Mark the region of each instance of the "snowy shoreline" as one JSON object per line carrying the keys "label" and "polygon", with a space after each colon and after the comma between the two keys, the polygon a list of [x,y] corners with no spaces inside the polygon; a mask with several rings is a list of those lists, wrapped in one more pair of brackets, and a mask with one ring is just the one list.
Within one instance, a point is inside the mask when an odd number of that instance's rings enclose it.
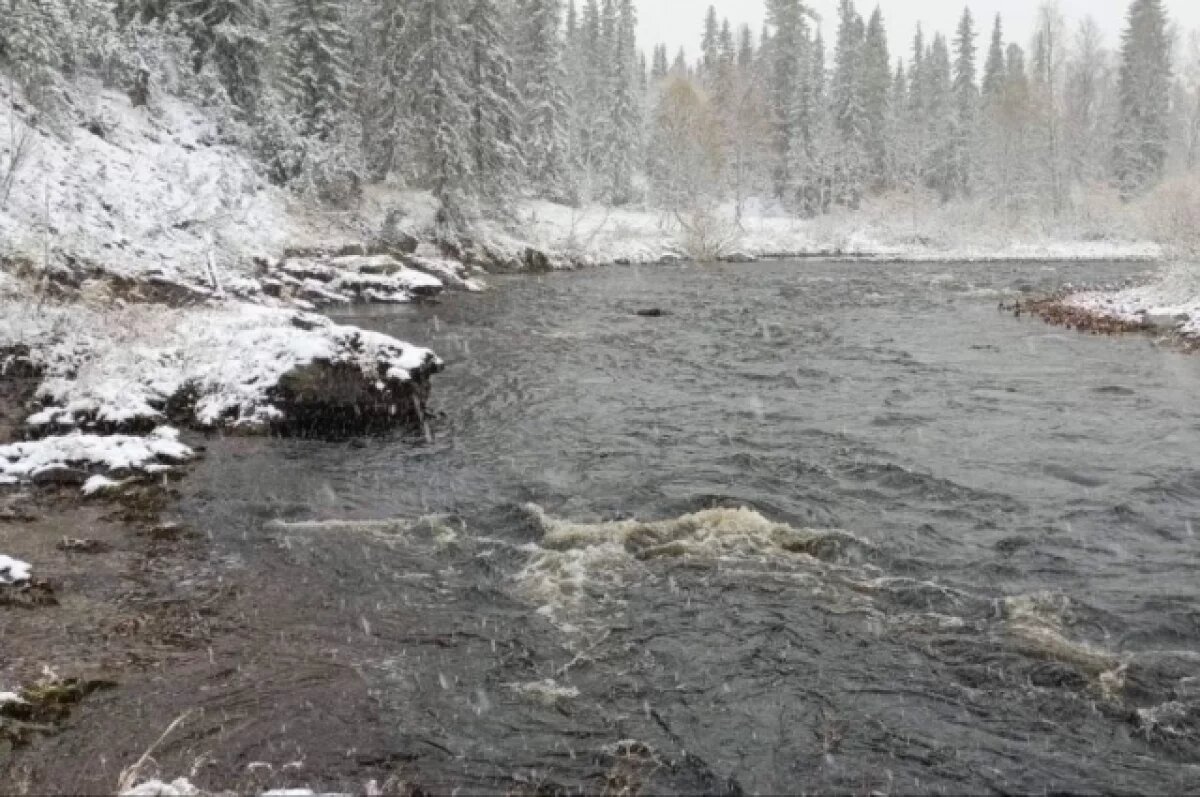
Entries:
{"label": "snowy shoreline", "polygon": [[1049,322],[1076,327],[1082,331],[1090,330],[1103,332],[1136,331],[1152,333],[1180,343],[1189,351],[1200,350],[1200,295],[1193,270],[1178,265],[1169,269],[1156,281],[1115,290],[1092,290],[1072,292],[1048,301],[1037,313]]}

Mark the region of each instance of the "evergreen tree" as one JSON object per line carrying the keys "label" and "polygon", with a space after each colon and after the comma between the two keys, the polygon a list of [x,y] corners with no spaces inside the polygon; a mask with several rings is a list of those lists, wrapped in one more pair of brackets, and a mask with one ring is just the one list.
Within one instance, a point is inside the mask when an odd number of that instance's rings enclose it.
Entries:
{"label": "evergreen tree", "polygon": [[639,157],[641,116],[638,92],[639,80],[636,73],[637,52],[636,37],[636,18],[632,0],[621,0],[612,43],[610,84],[612,88],[611,120],[608,127],[609,139],[606,144],[608,175],[607,188],[610,201],[616,204],[623,204],[633,200],[633,174]]}
{"label": "evergreen tree", "polygon": [[40,105],[49,101],[49,89],[54,84],[57,72],[63,67],[63,41],[61,37],[64,21],[61,16],[62,6],[55,0],[0,0],[0,7],[4,18],[0,28],[0,63],[10,68],[32,101]]}
{"label": "evergreen tree", "polygon": [[688,76],[690,72],[687,63],[685,50],[681,47],[677,52],[671,67],[671,72],[677,76]]}
{"label": "evergreen tree", "polygon": [[667,75],[669,71],[669,64],[667,50],[665,44],[655,45],[651,70],[651,77],[656,81],[664,79]]}
{"label": "evergreen tree", "polygon": [[839,6],[839,20],[831,94],[832,111],[837,128],[845,141],[853,145],[858,145],[865,139],[868,126],[862,94],[863,81],[860,77],[860,71],[864,65],[863,43],[860,37],[861,21],[851,0],[841,0]]}
{"label": "evergreen tree", "polygon": [[329,141],[342,123],[351,98],[352,81],[349,64],[350,40],[343,23],[342,6],[337,0],[281,0],[279,8],[280,22],[279,30],[285,51],[282,77],[290,103],[297,117],[297,128],[302,135],[324,142]]}
{"label": "evergreen tree", "polygon": [[926,47],[922,28],[919,24],[913,40],[911,62],[908,75],[909,85],[909,115],[915,121],[922,124],[926,117],[928,86],[928,78],[925,67],[926,57]]}
{"label": "evergreen tree", "polygon": [[807,145],[806,126],[807,122],[806,93],[811,87],[812,62],[807,31],[807,9],[800,0],[767,0],[767,17],[772,29],[770,37],[770,60],[767,99],[771,121],[773,142],[772,173],[776,195],[782,198],[797,191],[799,178],[797,163],[805,157]]}
{"label": "evergreen tree", "polygon": [[1165,166],[1168,146],[1171,78],[1171,46],[1163,0],[1133,0],[1128,12],[1127,27],[1122,36],[1118,97],[1119,103],[1114,158],[1114,176],[1123,195],[1130,196],[1148,187],[1160,179]]}
{"label": "evergreen tree", "polygon": [[[527,0],[521,29],[520,68],[521,77],[518,88],[524,102],[523,118],[525,122],[523,136],[529,178],[536,193],[550,199],[575,201],[575,189],[568,173],[569,153],[566,124],[568,113],[564,88],[565,76],[561,55],[562,43],[560,36],[560,0]],[[612,0],[605,0],[606,8]]]}
{"label": "evergreen tree", "polygon": [[421,123],[409,127],[404,147],[410,158],[409,165],[418,183],[429,188],[439,203],[439,223],[461,227],[468,204],[473,168],[471,147],[467,135],[472,114],[467,82],[469,50],[463,36],[461,0],[410,0],[402,47],[407,56],[402,83],[405,100],[405,111]]}
{"label": "evergreen tree", "polygon": [[502,17],[497,0],[468,0],[469,4],[463,24],[470,50],[467,56],[467,100],[470,113],[470,127],[468,138],[475,192],[489,204],[495,207],[513,189],[524,167],[518,146],[519,124],[517,117],[519,102],[512,76],[512,64],[502,30]]}
{"label": "evergreen tree", "polygon": [[742,25],[739,30],[738,39],[737,67],[747,73],[753,69],[755,65],[755,47],[752,29],[747,25]]}
{"label": "evergreen tree", "polygon": [[953,84],[955,101],[954,162],[954,187],[964,194],[970,194],[973,175],[972,155],[978,124],[979,89],[976,84],[976,52],[973,20],[969,8],[964,10],[955,38],[955,54]]}
{"label": "evergreen tree", "polygon": [[706,14],[701,42],[701,74],[706,79],[715,73],[719,59],[720,39],[720,32],[717,13],[715,7],[710,5]]}
{"label": "evergreen tree", "polygon": [[889,114],[890,94],[893,87],[887,36],[881,11],[877,6],[869,20],[864,45],[862,71],[862,100],[866,127],[864,144],[868,158],[872,181],[877,189],[883,188],[887,181],[887,145],[890,123]]}
{"label": "evergreen tree", "polygon": [[404,34],[407,18],[402,0],[373,0],[368,9],[367,47],[363,53],[360,117],[363,130],[363,156],[370,174],[376,179],[384,179],[395,167],[396,145],[406,137],[405,126],[411,121],[406,111],[402,85],[406,64],[403,58]]}
{"label": "evergreen tree", "polygon": [[578,41],[581,75],[578,87],[572,87],[579,94],[572,99],[576,105],[577,126],[573,160],[577,176],[576,183],[583,188],[585,198],[590,199],[590,187],[597,172],[601,167],[602,143],[605,139],[603,127],[609,119],[604,110],[608,100],[604,74],[607,62],[601,39],[601,17],[598,0],[585,0],[578,35]]}
{"label": "evergreen tree", "polygon": [[211,61],[215,67],[225,93],[234,104],[253,114],[262,91],[263,70],[268,51],[267,37],[268,11],[265,0],[192,0],[182,6],[196,47],[195,69],[199,72],[205,61]]}
{"label": "evergreen tree", "polygon": [[1001,16],[997,14],[995,21],[982,82],[982,96],[985,102],[990,102],[996,99],[1001,93],[1005,84],[1007,70]]}
{"label": "evergreen tree", "polygon": [[954,193],[955,177],[953,116],[954,110],[952,71],[948,45],[944,37],[939,33],[934,39],[924,64],[924,71],[928,128],[929,157],[926,168],[927,185],[938,192],[943,202],[948,201]]}
{"label": "evergreen tree", "polygon": [[730,69],[736,64],[736,47],[730,22],[728,18],[723,20],[719,37],[719,44],[718,51],[719,55],[718,64],[718,72],[722,69]]}

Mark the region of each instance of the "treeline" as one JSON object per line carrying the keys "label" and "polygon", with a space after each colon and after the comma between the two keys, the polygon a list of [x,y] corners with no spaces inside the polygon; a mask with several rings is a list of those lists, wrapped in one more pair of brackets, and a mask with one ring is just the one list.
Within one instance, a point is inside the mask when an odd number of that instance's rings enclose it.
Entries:
{"label": "treeline", "polygon": [[350,200],[364,182],[388,178],[435,192],[449,223],[468,213],[496,211],[523,194],[569,202],[592,200],[620,203],[638,199],[645,112],[646,68],[635,41],[636,18],[632,0],[590,0],[566,14],[560,0],[31,0],[0,0],[0,65],[22,85],[28,98],[52,116],[65,98],[63,76],[95,75],[143,105],[158,91],[183,95],[225,113],[229,131],[255,150],[275,182],[313,189],[332,200]]}
{"label": "treeline", "polygon": [[1057,212],[1069,207],[1081,188],[1105,183],[1132,197],[1170,171],[1194,169],[1200,156],[1200,43],[1179,46],[1161,0],[1133,0],[1118,53],[1109,52],[1090,20],[1070,30],[1053,2],[1042,7],[1029,47],[1007,39],[999,17],[982,36],[968,10],[951,38],[917,31],[910,53],[890,54],[885,20],[878,9],[864,19],[851,0],[842,0],[830,42],[804,0],[767,0],[768,21],[762,32],[733,26],[708,10],[697,62],[656,47],[648,64],[637,44],[634,0],[173,0],[0,0],[0,64],[51,119],[66,100],[64,76],[93,75],[144,105],[158,92],[180,94],[213,108],[226,122],[226,131],[258,154],[272,180],[342,202],[352,200],[364,183],[387,179],[435,193],[447,223],[509,207],[514,196],[536,196],[569,203],[645,204],[677,211],[699,204],[770,196],[794,213],[813,215],[858,204],[868,195],[898,190],[942,200],[984,197],[1009,214],[1034,206]]}
{"label": "treeline", "polygon": [[960,198],[986,198],[1008,214],[1031,208],[1060,214],[1084,191],[1111,184],[1127,199],[1158,183],[1169,170],[1193,171],[1200,156],[1200,44],[1194,35],[1184,43],[1172,32],[1162,0],[1133,0],[1118,53],[1106,50],[1096,23],[1087,18],[1070,30],[1054,1],[1041,6],[1028,48],[1007,38],[999,16],[982,37],[968,8],[951,37],[917,30],[909,53],[889,54],[886,23],[878,7],[865,20],[851,0],[840,0],[834,40],[826,43],[817,15],[801,0],[767,0],[768,24],[759,35],[744,26],[736,32],[710,8],[705,20],[698,63],[690,64],[680,55],[669,65],[665,47],[654,48],[649,172],[656,201],[668,207],[692,204],[704,186],[719,186],[717,198],[739,200],[752,195],[772,195],[791,210],[811,216],[836,206],[857,207],[865,196],[899,189],[945,202]]}

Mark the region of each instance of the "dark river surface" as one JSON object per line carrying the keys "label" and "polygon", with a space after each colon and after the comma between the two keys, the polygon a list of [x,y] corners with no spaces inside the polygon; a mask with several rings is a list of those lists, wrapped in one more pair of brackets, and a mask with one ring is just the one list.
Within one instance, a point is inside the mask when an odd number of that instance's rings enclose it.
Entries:
{"label": "dark river surface", "polygon": [[[216,439],[186,486],[189,522],[209,533],[224,565],[264,581],[260,626],[271,630],[239,654],[264,680],[244,732],[280,754],[307,759],[310,786],[346,787],[382,770],[429,792],[792,793],[1195,792],[1200,789],[1200,541],[1200,361],[1136,337],[1094,338],[997,311],[999,301],[1065,284],[1120,279],[1144,267],[1100,264],[894,265],[812,262],[612,269],[496,280],[488,293],[450,296],[444,304],[368,312],[347,319],[436,349],[448,366],[435,380],[428,439],[404,435],[347,442]],[[233,711],[238,702],[218,688],[209,709]],[[645,307],[666,310],[660,319],[635,315]]]}

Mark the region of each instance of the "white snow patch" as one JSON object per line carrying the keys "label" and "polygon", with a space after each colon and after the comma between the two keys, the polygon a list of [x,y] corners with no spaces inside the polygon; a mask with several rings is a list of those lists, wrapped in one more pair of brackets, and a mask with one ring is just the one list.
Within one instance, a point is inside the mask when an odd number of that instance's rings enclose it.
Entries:
{"label": "white snow patch", "polygon": [[202,794],[202,791],[185,778],[179,778],[169,783],[158,780],[147,781],[121,793],[121,797],[197,797]]}
{"label": "white snow patch", "polygon": [[124,486],[127,482],[123,481],[116,481],[102,475],[94,475],[86,482],[82,488],[82,493],[86,496],[90,497],[98,494],[117,490]]}
{"label": "white snow patch", "polygon": [[553,705],[562,701],[577,699],[581,693],[577,687],[560,685],[553,679],[548,679],[541,681],[508,684],[508,687],[522,697],[547,705]]}
{"label": "white snow patch", "polygon": [[120,435],[102,436],[78,433],[0,446],[0,473],[24,481],[50,468],[68,467],[101,468],[111,471],[138,471],[152,465],[184,462],[193,456],[192,450],[175,439],[170,430],[162,430],[147,437],[133,437]]}
{"label": "white snow patch", "polygon": [[17,693],[5,691],[0,691],[0,707],[7,705],[23,705],[27,702]]}
{"label": "white snow patch", "polygon": [[[0,584],[10,585],[29,581],[32,577],[32,568],[30,564],[6,555],[0,555]],[[6,702],[4,698],[12,693],[0,693],[0,704]]]}
{"label": "white snow patch", "polygon": [[408,259],[416,267],[433,274],[446,283],[458,288],[471,292],[480,292],[486,288],[486,283],[478,279],[470,277],[466,266],[459,261],[438,256],[430,257],[413,256]]}

